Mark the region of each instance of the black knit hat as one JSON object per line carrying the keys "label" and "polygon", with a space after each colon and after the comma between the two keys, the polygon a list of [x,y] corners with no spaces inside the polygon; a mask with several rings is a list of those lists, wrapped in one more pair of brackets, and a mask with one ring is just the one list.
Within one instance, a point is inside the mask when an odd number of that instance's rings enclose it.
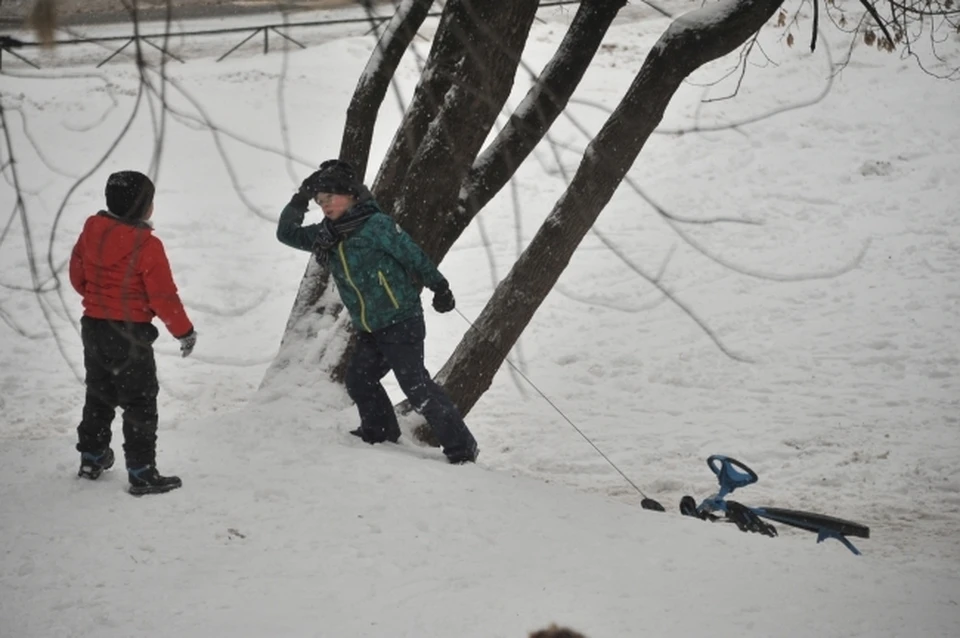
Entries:
{"label": "black knit hat", "polygon": [[354,167],[347,162],[340,160],[329,160],[322,163],[315,175],[313,186],[314,193],[322,193],[359,195],[362,184],[358,181]]}
{"label": "black knit hat", "polygon": [[152,181],[145,175],[136,171],[120,171],[110,175],[106,184],[105,192],[107,207],[112,214],[118,217],[134,220],[140,220],[145,216],[154,198],[155,187]]}

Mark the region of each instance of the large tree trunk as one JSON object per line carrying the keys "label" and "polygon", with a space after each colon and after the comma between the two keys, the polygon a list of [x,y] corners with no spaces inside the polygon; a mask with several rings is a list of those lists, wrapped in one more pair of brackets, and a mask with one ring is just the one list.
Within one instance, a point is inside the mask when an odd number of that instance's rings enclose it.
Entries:
{"label": "large tree trunk", "polygon": [[[457,207],[450,218],[450,233],[455,240],[467,227],[475,216],[506,184],[529,154],[543,138],[552,124],[563,111],[594,57],[609,26],[627,0],[583,0],[555,54],[493,142],[480,155],[463,182]],[[453,243],[452,241],[439,253],[438,258],[442,257]]]}
{"label": "large tree trunk", "polygon": [[[392,18],[369,60],[359,81],[348,109],[339,157],[355,164],[360,175],[364,174],[377,115],[400,60],[428,13],[433,0],[405,0]],[[338,296],[333,294],[329,270],[310,258],[308,263],[286,326],[279,351],[261,383],[261,389],[268,387],[287,368],[304,364],[315,365],[324,352],[312,353],[317,359],[307,360],[307,353],[312,349],[303,347],[303,342],[316,340],[319,326],[331,327],[343,309]],[[344,368],[337,363],[345,349],[337,347],[337,360],[328,366],[333,380],[340,380]]]}
{"label": "large tree trunk", "polygon": [[[518,0],[505,7],[495,0],[453,0],[446,5],[423,77],[385,163],[397,169],[382,169],[375,192],[382,205],[402,192],[405,202],[415,201],[414,214],[407,219],[414,237],[422,241],[419,230],[439,226],[440,217],[455,205],[459,187],[509,94],[522,49],[537,8],[537,0]],[[284,336],[281,351],[265,377],[264,385],[276,377],[275,368],[283,369],[299,362],[311,365],[317,362],[302,360],[302,353],[311,349],[296,347],[297,343],[314,335],[316,325],[331,325],[322,318],[337,318],[343,307],[326,293],[330,282],[329,273],[310,260]],[[347,347],[336,363],[325,366],[334,381],[342,379],[349,351]],[[383,78],[379,71],[368,67],[365,76]],[[339,345],[345,340],[341,334],[328,340]],[[383,184],[385,170],[395,176]],[[385,65],[391,59],[374,54]],[[420,225],[418,217],[431,220]],[[400,38],[399,29],[391,34]]]}
{"label": "large tree trunk", "polygon": [[[538,0],[515,0],[507,5],[493,0],[461,0],[448,4],[449,13],[444,36],[439,35],[430,55],[458,51],[462,54],[444,83],[446,94],[424,102],[411,120],[418,122],[428,111],[434,114],[419,141],[417,150],[403,165],[403,187],[397,194],[391,213],[429,256],[438,261],[437,253],[446,251],[455,238],[445,232],[447,213],[456,203],[461,184],[510,93],[523,48],[538,7]],[[351,349],[347,348],[334,370],[334,378],[343,378]],[[394,144],[394,152],[405,157],[410,148],[402,141],[403,125]],[[423,75],[428,78],[436,73],[428,63]],[[449,61],[435,59],[438,68],[449,67]],[[383,204],[383,191],[376,190],[378,201]],[[437,88],[437,83],[424,82],[418,90],[427,85]],[[456,39],[456,46],[445,42],[451,38]],[[413,104],[408,114],[419,108]]]}
{"label": "large tree trunk", "polygon": [[487,389],[505,357],[565,268],[577,247],[611,197],[652,132],[659,123],[670,100],[684,78],[700,66],[734,50],[761,27],[776,11],[783,0],[727,0],[686,14],[674,21],[652,49],[623,100],[588,147],[573,179],[532,241],[507,276],[501,283],[475,323],[437,377],[462,413],[466,414]]}
{"label": "large tree trunk", "polygon": [[378,113],[401,59],[427,16],[433,0],[404,0],[385,29],[359,80],[347,111],[339,158],[354,165],[360,177],[365,175],[374,130]]}
{"label": "large tree trunk", "polygon": [[510,94],[523,49],[538,6],[537,0],[514,0],[509,3],[475,0],[465,3],[450,25],[451,31],[458,33],[466,51],[453,82],[443,99],[442,106],[430,125],[406,172],[404,187],[394,205],[393,212],[397,220],[436,262],[439,253],[454,241],[447,231],[449,214],[456,204],[462,183]]}
{"label": "large tree trunk", "polygon": [[446,5],[441,15],[437,32],[414,95],[381,166],[372,188],[380,204],[390,210],[403,187],[406,171],[428,128],[441,106],[443,97],[453,83],[456,69],[465,55],[465,48],[458,29],[452,28],[461,18],[464,12],[463,5],[471,0],[451,0]]}

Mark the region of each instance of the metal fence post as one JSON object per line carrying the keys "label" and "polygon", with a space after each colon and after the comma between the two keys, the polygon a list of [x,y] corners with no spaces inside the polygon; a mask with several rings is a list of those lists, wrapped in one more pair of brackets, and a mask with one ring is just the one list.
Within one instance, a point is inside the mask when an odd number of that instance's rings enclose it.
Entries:
{"label": "metal fence post", "polygon": [[217,59],[216,62],[220,62],[248,41],[257,35],[265,27],[260,27],[255,29],[252,33]]}

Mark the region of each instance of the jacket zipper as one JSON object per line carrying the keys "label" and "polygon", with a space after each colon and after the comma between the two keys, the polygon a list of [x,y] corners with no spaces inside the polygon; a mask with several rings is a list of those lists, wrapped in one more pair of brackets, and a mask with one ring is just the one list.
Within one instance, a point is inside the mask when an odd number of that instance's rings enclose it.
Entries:
{"label": "jacket zipper", "polygon": [[372,331],[367,323],[365,315],[365,303],[362,294],[352,279],[345,256],[344,247],[344,242],[341,241],[339,245],[339,253],[345,276],[348,282],[357,294],[360,304],[360,317],[363,328],[368,332],[372,332]]}
{"label": "jacket zipper", "polygon": [[388,295],[395,308],[395,309],[399,309],[399,304],[389,284],[387,279],[382,271],[378,271],[378,278],[380,283],[385,289]]}

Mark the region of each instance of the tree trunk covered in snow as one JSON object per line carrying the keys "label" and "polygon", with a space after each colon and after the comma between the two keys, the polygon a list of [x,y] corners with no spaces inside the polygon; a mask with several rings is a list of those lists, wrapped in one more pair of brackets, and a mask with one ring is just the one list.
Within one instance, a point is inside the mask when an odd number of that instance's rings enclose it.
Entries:
{"label": "tree trunk covered in snow", "polygon": [[[429,232],[441,226],[441,218],[456,205],[459,187],[509,95],[524,44],[537,9],[538,0],[520,0],[504,5],[496,0],[452,0],[445,5],[433,45],[413,99],[378,175],[374,190],[381,205],[402,219],[402,207],[410,210],[404,225],[422,245]],[[376,89],[373,85],[391,77],[406,45],[381,41],[371,58],[380,64],[368,65],[356,91],[368,91],[367,98],[355,98],[348,114],[348,127],[357,122],[350,132],[346,131],[340,157],[355,161],[370,150],[365,126],[372,130],[371,117],[380,107],[361,102],[366,99],[383,99],[389,80]],[[285,344],[310,336],[317,315],[335,317],[343,308],[328,301],[329,273],[310,260],[283,338]],[[403,27],[387,30],[393,39],[412,38],[419,4],[402,17]],[[287,367],[300,350],[284,346],[273,367]],[[342,380],[347,354],[329,369],[333,380]],[[424,246],[429,255],[432,247]]]}
{"label": "tree trunk covered in snow", "polygon": [[374,129],[378,113],[401,59],[427,16],[433,0],[404,0],[385,29],[360,78],[347,111],[339,158],[356,166],[358,176],[365,176]]}
{"label": "tree trunk covered in snow", "polygon": [[[432,0],[405,0],[391,20],[367,63],[348,108],[339,157],[351,162],[357,167],[359,176],[364,174],[377,115],[401,58],[428,14]],[[317,361],[302,361],[304,354],[313,350],[300,347],[304,340],[317,338],[318,326],[330,326],[343,309],[338,298],[330,294],[330,271],[311,258],[308,263],[284,332],[280,350],[267,372],[261,387],[268,386],[280,371],[297,362],[315,364]],[[342,380],[342,366],[338,366],[343,350],[336,348],[336,359],[327,365],[334,380]],[[321,351],[320,357],[328,353]]]}
{"label": "tree trunk covered in snow", "polygon": [[684,79],[697,68],[736,49],[761,27],[775,12],[783,0],[728,0],[682,15],[671,24],[648,55],[626,95],[588,147],[573,179],[538,232],[505,279],[500,284],[474,324],[437,377],[462,413],[466,414],[487,389],[506,356],[567,265],[575,250],[613,194],[662,117],[671,98]]}

